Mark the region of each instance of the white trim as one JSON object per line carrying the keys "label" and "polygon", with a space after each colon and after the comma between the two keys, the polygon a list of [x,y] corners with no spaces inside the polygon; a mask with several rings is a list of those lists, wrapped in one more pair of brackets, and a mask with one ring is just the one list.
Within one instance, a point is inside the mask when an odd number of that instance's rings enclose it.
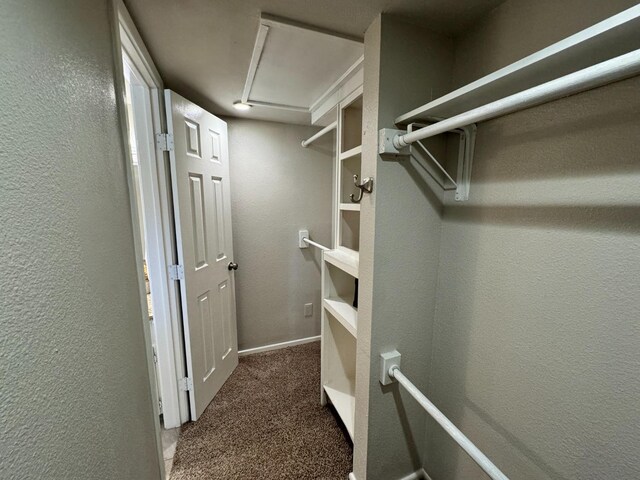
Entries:
{"label": "white trim", "polygon": [[313,111],[317,109],[321,103],[325,102],[329,97],[335,93],[354,76],[357,72],[363,68],[364,58],[363,54],[359,59],[340,76],[309,108],[309,111]]}
{"label": "white trim", "polygon": [[320,335],[316,336],[299,339],[283,342],[249,349],[241,350],[237,353],[240,357],[249,355],[259,353],[281,349],[293,346],[305,344],[320,341],[321,337]]}
{"label": "white trim", "polygon": [[127,178],[128,190],[130,198],[130,208],[132,223],[133,236],[140,304],[140,319],[142,323],[145,353],[147,362],[148,385],[150,389],[151,407],[153,419],[158,465],[161,478],[165,477],[165,470],[163,454],[157,384],[153,359],[152,337],[151,328],[149,324],[143,268],[143,258],[142,239],[140,234],[138,212],[135,200],[132,195],[134,184],[128,133],[129,128],[125,102],[125,84],[122,43],[120,32],[120,14],[124,6],[121,0],[114,0],[109,3],[112,36],[113,40],[113,69],[114,77],[113,84],[116,95],[116,101],[121,132],[123,160]]}
{"label": "white trim", "polygon": [[308,113],[309,109],[305,107],[283,104],[267,102],[263,101],[253,100],[246,99],[248,100],[242,102],[252,106],[271,108],[277,109],[286,110],[296,111],[304,113]]}
{"label": "white trim", "polygon": [[[153,289],[154,327],[159,364],[160,388],[163,404],[164,427],[171,428],[176,427],[189,420],[188,400],[187,393],[178,389],[178,379],[186,376],[184,362],[180,360],[184,358],[179,305],[179,293],[176,285],[169,277],[168,266],[174,263],[175,240],[172,229],[173,223],[165,153],[157,146],[150,152],[155,161],[146,166],[146,178],[142,179],[147,198],[152,197],[150,201],[145,201],[145,209],[151,209],[150,216],[156,219],[155,225],[147,226],[147,233],[149,237],[148,254],[150,258],[149,278]],[[150,110],[150,127],[155,135],[165,130],[163,92],[163,82],[122,0],[113,0],[117,73],[123,74],[122,63],[125,56],[149,89],[149,97],[145,102]],[[128,129],[126,111],[121,111],[121,119],[126,136]],[[124,76],[116,81],[122,81],[122,92],[124,92]],[[142,258],[137,261],[142,270]],[[146,313],[146,294],[143,298]],[[145,324],[149,323],[145,313]]]}
{"label": "white trim", "polygon": [[162,86],[162,79],[154,64],[148,51],[140,36],[134,23],[128,11],[121,0],[114,0],[115,8],[120,31],[118,48],[126,51],[129,56],[139,69],[144,76],[147,83]]}
{"label": "white trim", "polygon": [[272,27],[293,30],[300,30],[309,31],[332,37],[339,38],[360,45],[364,44],[363,38],[344,34],[328,29],[318,27],[303,22],[299,22],[289,19],[265,13],[261,13],[261,24],[262,24]]}
{"label": "white trim", "polygon": [[422,468],[418,470],[398,480],[431,480],[430,478],[424,469],[425,468]]}
{"label": "white trim", "polygon": [[322,102],[313,107],[310,111],[311,115],[311,121],[312,125],[325,125],[333,120],[335,110],[340,102],[354,91],[362,86],[364,76],[362,63],[349,75],[345,76],[344,82],[330,95]]}
{"label": "white trim", "polygon": [[249,98],[250,94],[255,78],[262,53],[270,27],[261,22],[258,31],[246,80],[241,99],[242,103],[247,103]]}
{"label": "white trim", "polygon": [[[431,478],[426,472],[423,467],[422,469],[416,471],[404,477],[399,480],[431,480]],[[348,475],[348,480],[357,480],[356,475],[352,472]]]}

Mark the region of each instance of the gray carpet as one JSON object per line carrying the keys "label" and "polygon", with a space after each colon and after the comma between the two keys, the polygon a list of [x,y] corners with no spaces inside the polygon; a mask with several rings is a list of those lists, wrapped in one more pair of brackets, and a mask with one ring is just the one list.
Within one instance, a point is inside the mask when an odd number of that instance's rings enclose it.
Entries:
{"label": "gray carpet", "polygon": [[198,421],[183,425],[177,446],[170,480],[233,479],[249,480],[256,479],[317,479],[346,480],[352,466],[352,448],[348,435],[330,408],[319,406],[320,380],[320,343],[314,343],[243,357],[239,365]]}

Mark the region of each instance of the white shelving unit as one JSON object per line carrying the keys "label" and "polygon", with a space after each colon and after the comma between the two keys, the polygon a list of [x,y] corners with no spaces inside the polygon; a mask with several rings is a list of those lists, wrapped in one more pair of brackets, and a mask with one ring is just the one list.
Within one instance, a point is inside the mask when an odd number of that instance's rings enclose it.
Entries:
{"label": "white shelving unit", "polygon": [[357,302],[357,284],[359,273],[359,242],[360,204],[352,202],[350,195],[359,193],[354,184],[354,175],[361,176],[362,130],[362,87],[359,87],[339,104],[337,110],[337,141],[334,213],[335,236],[333,250],[324,252],[322,267],[322,333],[321,404],[331,403],[353,440],[354,430],[355,406],[355,367],[358,323]]}

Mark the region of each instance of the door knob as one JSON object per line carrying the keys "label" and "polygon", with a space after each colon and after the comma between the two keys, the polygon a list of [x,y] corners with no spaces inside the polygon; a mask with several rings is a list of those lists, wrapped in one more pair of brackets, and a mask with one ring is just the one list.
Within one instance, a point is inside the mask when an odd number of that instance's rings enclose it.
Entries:
{"label": "door knob", "polygon": [[238,264],[233,262],[230,262],[228,265],[228,269],[229,271],[233,270],[237,270],[238,268]]}

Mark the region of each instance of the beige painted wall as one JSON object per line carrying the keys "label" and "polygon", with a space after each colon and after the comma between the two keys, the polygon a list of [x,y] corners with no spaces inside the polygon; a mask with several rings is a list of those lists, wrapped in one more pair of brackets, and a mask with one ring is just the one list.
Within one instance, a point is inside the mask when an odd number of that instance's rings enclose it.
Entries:
{"label": "beige painted wall", "polygon": [[[316,132],[318,128],[242,119],[227,118],[229,130],[232,212],[234,235],[234,254],[239,267],[236,273],[236,294],[239,350],[314,336],[320,334],[320,252],[314,248],[302,250],[297,247],[298,229],[308,227],[313,239],[327,246],[331,245],[331,219],[333,152],[334,144],[333,134],[327,135],[307,149],[301,147],[301,141]],[[313,317],[304,317],[304,303],[314,303]]]}
{"label": "beige painted wall", "polygon": [[[635,78],[479,125],[469,202],[444,208],[432,366],[428,395],[511,479],[635,479],[640,477],[638,402],[640,395],[640,295],[640,78]],[[631,1],[570,0],[565,2],[516,0],[503,4],[457,43],[454,83],[459,86],[636,3]],[[481,471],[432,421],[428,421],[425,468],[434,480],[486,478]]]}
{"label": "beige painted wall", "polygon": [[366,195],[362,203],[360,266],[361,296],[359,301],[356,392],[357,400],[354,473],[358,479],[383,480],[401,478],[421,468],[424,445],[424,412],[396,385],[382,388],[379,382],[379,354],[397,348],[403,355],[403,370],[417,380],[418,386],[426,388],[430,365],[432,330],[435,302],[442,199],[441,193],[433,193],[435,184],[425,171],[421,162],[414,159],[394,160],[377,155],[377,133],[380,128],[393,126],[394,117],[448,90],[452,64],[452,43],[449,39],[384,15],[375,21],[365,34],[365,59],[363,157],[362,175],[376,178],[373,195]]}
{"label": "beige painted wall", "polygon": [[0,477],[22,479],[158,479],[160,475],[142,324],[142,317],[135,263],[130,204],[114,85],[114,62],[108,1],[5,1],[0,8],[0,43],[2,47],[2,67],[0,71],[0,110],[3,116],[0,144],[0,249],[3,253],[0,271],[0,453]]}

